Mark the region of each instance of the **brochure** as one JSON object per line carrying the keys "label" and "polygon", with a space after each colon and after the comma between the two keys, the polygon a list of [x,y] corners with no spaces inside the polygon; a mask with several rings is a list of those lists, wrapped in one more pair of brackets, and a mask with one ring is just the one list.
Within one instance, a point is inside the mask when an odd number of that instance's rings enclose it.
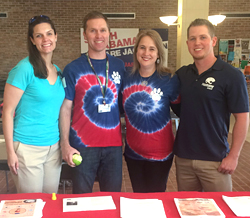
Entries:
{"label": "brochure", "polygon": [[182,218],[192,217],[201,218],[205,217],[213,218],[226,217],[218,206],[213,199],[199,198],[186,198],[184,199],[174,198],[174,201],[176,205],[177,209],[179,213]]}
{"label": "brochure", "polygon": [[42,211],[44,207],[45,204],[46,203],[41,200],[43,199],[22,199],[20,200],[9,200],[1,201],[0,206],[0,218],[4,217],[5,218],[15,217],[22,218],[39,218],[43,216]]}

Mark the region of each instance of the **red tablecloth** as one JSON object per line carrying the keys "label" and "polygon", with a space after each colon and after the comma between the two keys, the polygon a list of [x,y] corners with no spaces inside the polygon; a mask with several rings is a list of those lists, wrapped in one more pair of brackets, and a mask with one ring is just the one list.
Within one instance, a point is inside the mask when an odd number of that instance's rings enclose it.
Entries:
{"label": "red tablecloth", "polygon": [[[57,200],[53,201],[51,198],[51,194],[36,193],[22,194],[0,194],[0,200],[28,199],[35,199],[39,198],[46,202],[45,206],[43,210],[43,218],[70,218],[74,217],[81,218],[79,217],[90,218],[120,218],[120,197],[135,198],[135,199],[152,198],[162,199],[167,218],[178,218],[180,217],[173,200],[175,198],[210,198],[214,199],[223,212],[227,218],[236,217],[232,211],[222,199],[222,195],[231,196],[250,196],[250,192],[176,192],[154,193],[147,193],[143,194],[139,193],[118,193],[98,192],[87,194],[57,194]],[[93,211],[71,212],[63,212],[63,198],[85,197],[98,196],[108,196],[108,194],[112,196],[116,206],[116,210]]]}

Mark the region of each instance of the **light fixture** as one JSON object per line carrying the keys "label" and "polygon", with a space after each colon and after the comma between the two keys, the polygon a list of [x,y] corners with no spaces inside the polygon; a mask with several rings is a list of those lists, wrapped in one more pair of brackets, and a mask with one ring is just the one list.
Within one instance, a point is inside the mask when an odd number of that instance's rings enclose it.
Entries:
{"label": "light fixture", "polygon": [[177,23],[173,23],[179,18],[176,16],[164,16],[160,17],[160,19],[161,21],[169,26],[172,25],[178,25],[178,26],[181,24]]}
{"label": "light fixture", "polygon": [[225,15],[211,15],[213,16],[208,16],[208,19],[213,25],[218,26],[216,25],[220,23],[223,22],[226,17]]}

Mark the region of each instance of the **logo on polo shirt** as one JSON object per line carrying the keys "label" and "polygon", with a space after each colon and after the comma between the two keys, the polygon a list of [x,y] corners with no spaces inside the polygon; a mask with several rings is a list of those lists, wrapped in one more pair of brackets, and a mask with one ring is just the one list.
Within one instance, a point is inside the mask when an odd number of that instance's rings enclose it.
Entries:
{"label": "logo on polo shirt", "polygon": [[214,86],[215,85],[211,85],[216,81],[213,77],[208,77],[205,81],[205,83],[202,83],[202,87],[203,86],[207,87],[208,90],[213,90]]}

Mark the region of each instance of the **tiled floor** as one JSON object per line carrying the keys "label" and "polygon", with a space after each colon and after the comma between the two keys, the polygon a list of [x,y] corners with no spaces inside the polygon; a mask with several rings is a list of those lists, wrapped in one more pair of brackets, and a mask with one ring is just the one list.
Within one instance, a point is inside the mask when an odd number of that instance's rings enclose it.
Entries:
{"label": "tiled floor", "polygon": [[[240,156],[238,166],[235,172],[232,177],[233,179],[233,190],[236,191],[250,191],[250,138],[250,134],[249,132],[247,140],[244,145]],[[6,183],[5,178],[5,173],[4,171],[0,171],[0,194],[15,193],[15,189],[11,176],[8,171],[8,175],[9,191],[7,191]],[[131,184],[129,178],[128,173],[125,162],[123,162],[123,175],[122,192],[132,192]],[[167,185],[167,191],[172,192],[177,191],[177,188],[175,176],[175,166],[173,163],[170,173]],[[98,183],[96,182],[94,185],[93,191],[99,191]],[[71,193],[71,188],[69,187],[67,188],[66,189],[66,193]],[[229,134],[229,142],[231,142],[231,138],[232,138],[231,134]],[[59,193],[63,192],[62,188],[60,188]],[[233,118],[232,120],[232,124],[234,122]]]}

